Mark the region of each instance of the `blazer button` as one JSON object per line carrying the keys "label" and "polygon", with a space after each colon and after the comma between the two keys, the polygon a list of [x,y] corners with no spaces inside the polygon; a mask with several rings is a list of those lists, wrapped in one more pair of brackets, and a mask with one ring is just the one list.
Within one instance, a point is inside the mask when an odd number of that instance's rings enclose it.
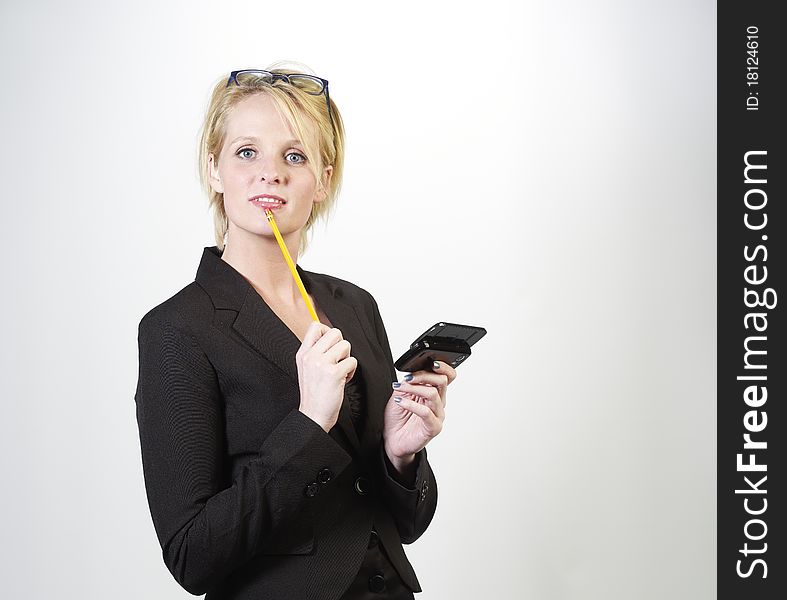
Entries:
{"label": "blazer button", "polygon": [[306,486],[305,491],[305,495],[310,498],[316,496],[319,490],[319,486],[316,482],[312,482]]}
{"label": "blazer button", "polygon": [[329,482],[333,478],[333,474],[331,470],[327,468],[322,468],[319,472],[317,476],[317,481],[322,484]]}
{"label": "blazer button", "polygon": [[373,529],[371,532],[370,538],[368,543],[368,547],[369,549],[374,547],[378,545],[379,539],[378,533]]}
{"label": "blazer button", "polygon": [[370,488],[370,484],[369,480],[361,476],[356,479],[354,484],[355,490],[359,495],[363,495],[367,494]]}
{"label": "blazer button", "polygon": [[369,589],[371,592],[378,593],[383,592],[386,588],[386,584],[384,576],[380,574],[376,574],[369,578]]}

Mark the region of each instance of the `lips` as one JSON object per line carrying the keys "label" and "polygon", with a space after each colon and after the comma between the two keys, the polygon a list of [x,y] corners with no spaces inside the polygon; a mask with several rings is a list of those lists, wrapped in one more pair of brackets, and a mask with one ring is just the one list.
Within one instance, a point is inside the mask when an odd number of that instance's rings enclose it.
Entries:
{"label": "lips", "polygon": [[272,209],[281,208],[287,201],[276,195],[263,194],[261,195],[254,196],[248,200],[253,204],[262,208],[268,208]]}

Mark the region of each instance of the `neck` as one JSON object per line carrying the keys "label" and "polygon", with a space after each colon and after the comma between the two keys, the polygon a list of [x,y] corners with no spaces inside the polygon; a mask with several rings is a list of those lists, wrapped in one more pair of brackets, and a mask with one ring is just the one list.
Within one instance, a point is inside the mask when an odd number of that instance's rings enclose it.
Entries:
{"label": "neck", "polygon": [[[274,236],[253,234],[236,228],[230,224],[226,244],[221,258],[229,264],[245,278],[263,297],[276,299],[283,302],[296,304],[301,301],[300,293],[284,257]],[[293,261],[297,265],[300,230],[282,236]]]}

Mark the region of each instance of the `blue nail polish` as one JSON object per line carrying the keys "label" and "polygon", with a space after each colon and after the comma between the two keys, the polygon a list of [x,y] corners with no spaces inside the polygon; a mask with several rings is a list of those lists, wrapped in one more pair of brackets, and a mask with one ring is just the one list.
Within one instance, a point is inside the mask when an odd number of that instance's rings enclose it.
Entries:
{"label": "blue nail polish", "polygon": [[396,396],[394,399],[396,403],[401,403],[402,397]]}
{"label": "blue nail polish", "polygon": [[397,382],[393,382],[392,384],[393,388],[399,388],[401,385],[401,383]]}
{"label": "blue nail polish", "polygon": [[408,374],[404,376],[404,380],[408,382],[412,380],[413,379],[413,375],[412,374]]}
{"label": "blue nail polish", "polygon": [[439,369],[440,367],[440,366],[439,362],[435,361],[433,363],[433,369]]}

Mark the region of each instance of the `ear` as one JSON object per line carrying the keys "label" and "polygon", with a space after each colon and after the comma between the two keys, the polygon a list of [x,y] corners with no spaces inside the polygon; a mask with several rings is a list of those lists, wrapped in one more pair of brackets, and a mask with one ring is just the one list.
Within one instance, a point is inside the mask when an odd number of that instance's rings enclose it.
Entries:
{"label": "ear", "polygon": [[221,182],[219,175],[217,161],[214,155],[211,153],[208,157],[208,177],[210,186],[216,193],[223,194],[223,185]]}
{"label": "ear", "polygon": [[317,191],[315,195],[314,202],[320,202],[324,201],[327,197],[327,193],[325,190],[329,187],[333,170],[333,166],[329,165],[323,169],[323,187]]}

